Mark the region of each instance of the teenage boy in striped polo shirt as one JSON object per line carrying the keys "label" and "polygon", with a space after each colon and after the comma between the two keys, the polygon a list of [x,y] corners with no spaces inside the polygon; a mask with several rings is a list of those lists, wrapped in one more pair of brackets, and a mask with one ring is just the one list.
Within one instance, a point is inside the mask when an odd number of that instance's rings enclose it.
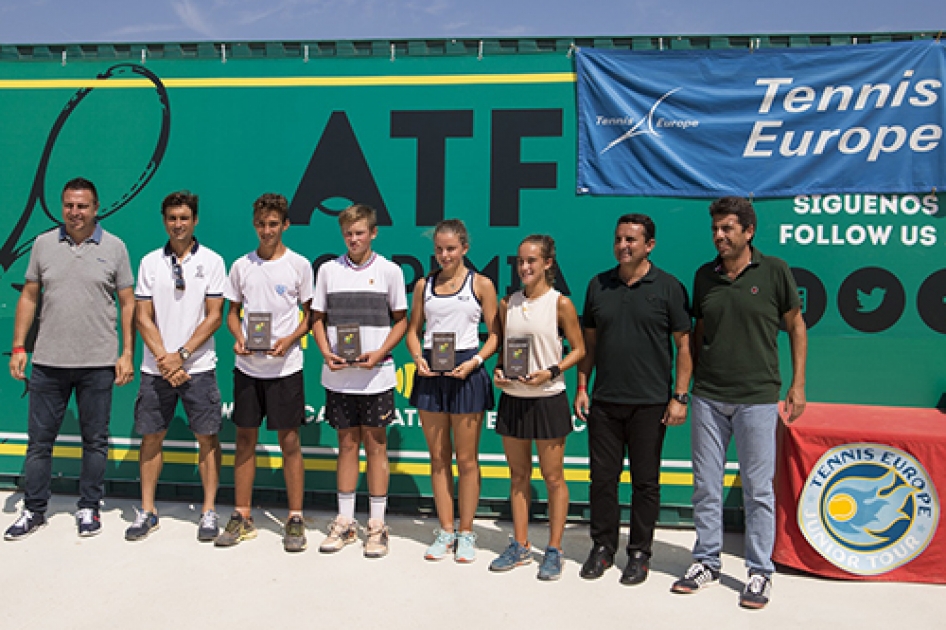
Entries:
{"label": "teenage boy in striped polo shirt", "polygon": [[[338,514],[320,548],[323,553],[334,552],[357,540],[357,524],[354,518],[355,492],[359,476],[359,448],[363,445],[366,453],[369,496],[369,516],[364,556],[378,559],[388,553],[388,530],[384,523],[389,478],[386,431],[396,414],[394,403],[395,367],[391,352],[407,331],[407,306],[403,274],[399,266],[372,251],[372,243],[377,235],[376,212],[368,206],[357,204],[340,213],[339,222],[347,249],[346,255],[325,263],[319,268],[313,305],[313,333],[324,358],[322,383],[326,390],[325,417],[338,434],[339,450],[337,468]],[[358,324],[362,354],[350,363],[340,356],[336,328],[342,324]]]}

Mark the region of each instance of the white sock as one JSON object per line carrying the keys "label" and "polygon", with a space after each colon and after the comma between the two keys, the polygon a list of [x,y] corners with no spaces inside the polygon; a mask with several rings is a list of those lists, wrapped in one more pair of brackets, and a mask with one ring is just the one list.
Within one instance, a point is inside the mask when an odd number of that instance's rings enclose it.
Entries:
{"label": "white sock", "polygon": [[387,501],[387,495],[382,496],[369,496],[369,520],[375,520],[384,523]]}
{"label": "white sock", "polygon": [[355,503],[355,492],[347,493],[337,492],[339,515],[346,519],[350,522],[354,521]]}

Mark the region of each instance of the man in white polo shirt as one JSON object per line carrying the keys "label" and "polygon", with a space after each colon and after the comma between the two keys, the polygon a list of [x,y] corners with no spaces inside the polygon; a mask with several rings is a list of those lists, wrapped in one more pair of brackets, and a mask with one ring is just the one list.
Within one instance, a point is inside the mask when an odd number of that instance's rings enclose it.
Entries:
{"label": "man in white polo shirt", "polygon": [[[304,466],[299,431],[305,416],[303,354],[299,342],[309,330],[309,310],[313,295],[313,275],[310,263],[283,243],[282,235],[289,227],[287,199],[282,195],[266,193],[254,202],[253,223],[259,239],[259,247],[233,263],[224,296],[230,301],[227,324],[235,340],[236,366],[234,372],[234,408],[232,419],[237,428],[236,450],[234,466],[235,509],[224,530],[215,540],[215,546],[229,547],[257,536],[251,513],[252,492],[256,468],[256,448],[263,417],[267,417],[267,429],[277,431],[290,512],[285,525],[283,544],[287,552],[300,552],[306,549],[305,527],[302,516],[304,489]],[[263,349],[253,350],[258,342],[265,345]]]}
{"label": "man in white polo shirt", "polygon": [[135,429],[142,437],[140,457],[142,508],[133,524],[126,530],[125,539],[131,541],[143,540],[160,525],[154,502],[156,487],[163,463],[163,442],[180,400],[199,446],[198,469],[204,489],[203,507],[198,529],[198,541],[212,541],[219,533],[218,518],[214,508],[219,476],[221,453],[218,435],[221,424],[221,398],[215,375],[216,356],[213,335],[222,322],[223,293],[226,277],[224,261],[219,255],[197,242],[194,233],[198,220],[198,197],[186,191],[170,193],[162,202],[163,223],[169,237],[167,244],[144,257],[140,264],[135,294],[137,303],[136,322],[144,344],[140,390],[135,405]]}

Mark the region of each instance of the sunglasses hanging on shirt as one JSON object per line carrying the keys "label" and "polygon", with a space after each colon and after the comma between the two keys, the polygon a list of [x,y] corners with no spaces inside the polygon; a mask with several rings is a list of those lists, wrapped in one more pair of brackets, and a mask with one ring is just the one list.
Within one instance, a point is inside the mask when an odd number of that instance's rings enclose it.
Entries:
{"label": "sunglasses hanging on shirt", "polygon": [[176,257],[172,255],[171,259],[172,261],[172,268],[175,290],[185,291],[186,286],[184,278],[182,266],[178,261]]}

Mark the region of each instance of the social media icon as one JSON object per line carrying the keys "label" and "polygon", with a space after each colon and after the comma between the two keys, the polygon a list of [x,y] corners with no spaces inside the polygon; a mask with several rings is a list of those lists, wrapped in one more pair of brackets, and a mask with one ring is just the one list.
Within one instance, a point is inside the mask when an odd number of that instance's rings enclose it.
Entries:
{"label": "social media icon", "polygon": [[882,304],[887,293],[886,289],[879,287],[875,287],[868,292],[864,292],[859,289],[856,292],[858,303],[858,312],[863,313],[870,313],[876,311]]}
{"label": "social media icon", "polygon": [[866,333],[877,333],[888,329],[898,321],[903,313],[906,301],[903,285],[895,275],[888,270],[876,267],[866,267],[853,272],[842,282],[838,295],[838,306],[840,314],[846,323],[856,330]]}

